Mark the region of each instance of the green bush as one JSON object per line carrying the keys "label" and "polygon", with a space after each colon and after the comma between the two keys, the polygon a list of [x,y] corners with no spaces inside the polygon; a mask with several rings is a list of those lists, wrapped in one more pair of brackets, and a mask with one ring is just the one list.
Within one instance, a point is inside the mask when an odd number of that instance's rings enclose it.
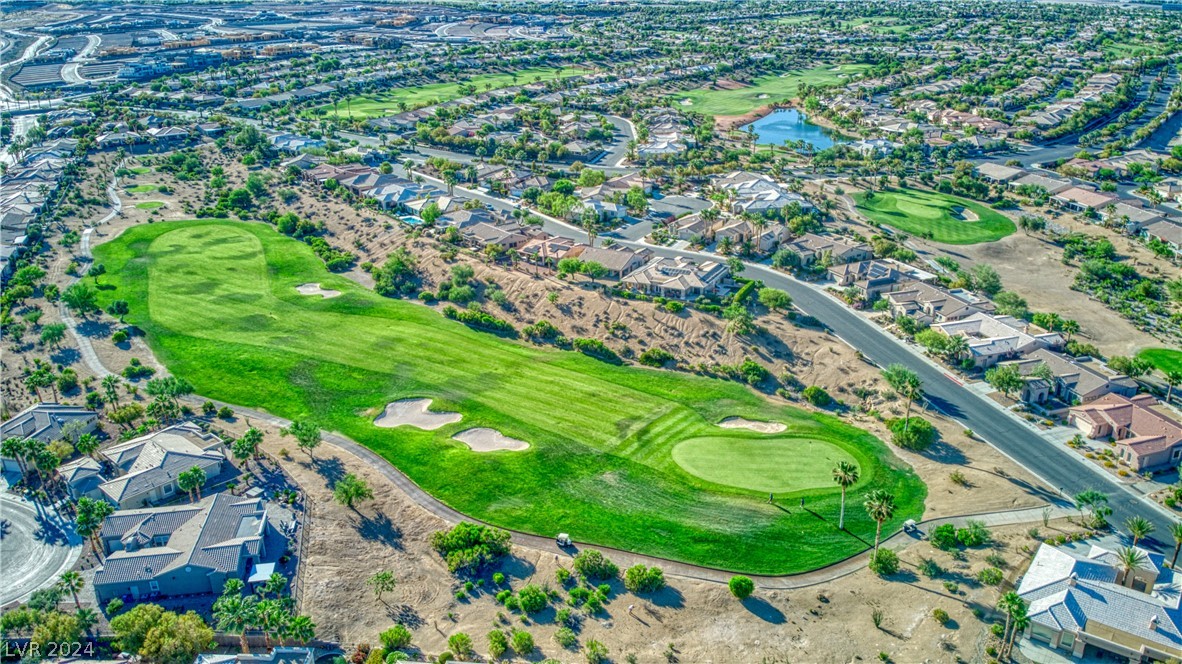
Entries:
{"label": "green bush", "polygon": [[124,607],[124,601],[118,598],[113,598],[106,604],[106,615],[109,617],[119,613]]}
{"label": "green bush", "polygon": [[401,624],[396,624],[378,635],[383,647],[386,651],[402,649],[410,645],[412,638],[412,634],[410,630]]}
{"label": "green bush", "polygon": [[453,573],[461,572],[476,573],[483,567],[508,553],[509,549],[510,534],[504,530],[465,522],[461,522],[449,530],[436,531],[431,538],[432,547],[446,560],[449,570]]}
{"label": "green bush", "polygon": [[887,424],[892,433],[892,441],[895,445],[912,451],[921,452],[929,448],[937,440],[938,432],[931,423],[921,417],[911,417],[909,421],[902,418],[894,419]]}
{"label": "green bush", "polygon": [[823,388],[814,385],[808,387],[803,390],[802,395],[808,402],[817,407],[826,407],[832,403],[832,398]]}
{"label": "green bush", "polygon": [[128,340],[129,336],[128,332],[124,330],[117,330],[112,336],[112,342],[116,344],[124,343]]}
{"label": "green bush", "polygon": [[545,592],[539,587],[533,584],[529,584],[522,588],[518,593],[518,597],[522,610],[528,613],[535,613],[542,610],[547,606],[549,599]]}
{"label": "green bush", "polygon": [[474,328],[513,338],[517,336],[517,331],[510,323],[482,311],[461,310],[449,305],[443,309],[444,316]]}
{"label": "green bush", "polygon": [[473,643],[471,637],[465,633],[461,632],[457,632],[448,638],[448,645],[451,652],[460,657],[465,657],[471,654],[473,650]]}
{"label": "green bush", "polygon": [[762,365],[750,359],[745,359],[737,368],[739,374],[748,385],[756,385],[766,380],[771,377],[771,373]]}
{"label": "green bush", "polygon": [[669,363],[675,361],[675,356],[671,353],[663,349],[654,347],[646,350],[641,353],[638,360],[643,365],[660,368],[665,366]]}
{"label": "green bush", "polygon": [[978,581],[984,585],[993,586],[999,585],[1002,581],[1004,577],[1003,573],[1000,569],[993,567],[988,567],[980,572],[978,575]]}
{"label": "green bush", "polygon": [[589,581],[612,579],[616,577],[619,571],[618,566],[608,559],[599,550],[588,549],[581,552],[575,556],[572,567],[581,577]]}
{"label": "green bush", "polygon": [[525,657],[534,651],[535,647],[534,640],[531,634],[523,630],[514,630],[512,634],[512,643],[514,651],[521,657]]}
{"label": "green bush", "polygon": [[562,648],[572,649],[577,646],[577,637],[573,630],[566,626],[558,628],[554,635],[554,639]]}
{"label": "green bush", "polygon": [[498,659],[502,657],[508,649],[509,645],[508,640],[504,633],[499,630],[492,630],[487,635],[489,655],[491,659]]}
{"label": "green bush", "polygon": [[573,348],[587,355],[611,364],[623,364],[622,360],[618,354],[600,340],[591,338],[577,338],[572,341]]}
{"label": "green bush", "polygon": [[923,558],[919,566],[920,572],[925,576],[929,578],[936,578],[942,575],[944,571],[936,561],[927,558]]}
{"label": "green bush", "polygon": [[647,567],[641,563],[625,570],[624,583],[628,591],[635,593],[649,593],[661,590],[665,585],[663,570],[657,566]]}
{"label": "green bush", "polygon": [[505,589],[496,593],[495,600],[500,604],[504,605],[509,598],[513,595],[512,590]]}
{"label": "green bush", "polygon": [[933,529],[929,535],[929,540],[933,546],[939,549],[947,551],[956,548],[958,542],[955,525],[950,524],[943,524]]}
{"label": "green bush", "polygon": [[897,554],[889,549],[881,548],[871,556],[869,566],[872,571],[880,576],[888,576],[897,572],[899,568],[899,560]]}
{"label": "green bush", "polygon": [[728,587],[731,593],[737,598],[741,600],[748,598],[754,591],[754,582],[747,576],[733,576],[728,583]]}
{"label": "green bush", "polygon": [[502,585],[505,581],[505,575],[501,572],[495,572],[492,576],[492,580],[495,585]]}
{"label": "green bush", "polygon": [[975,547],[987,545],[991,540],[991,534],[983,522],[975,520],[969,520],[964,528],[956,530],[956,538],[959,543],[967,547]]}
{"label": "green bush", "polygon": [[940,608],[935,608],[932,612],[932,616],[938,623],[942,625],[946,625],[951,619],[948,613],[944,610]]}

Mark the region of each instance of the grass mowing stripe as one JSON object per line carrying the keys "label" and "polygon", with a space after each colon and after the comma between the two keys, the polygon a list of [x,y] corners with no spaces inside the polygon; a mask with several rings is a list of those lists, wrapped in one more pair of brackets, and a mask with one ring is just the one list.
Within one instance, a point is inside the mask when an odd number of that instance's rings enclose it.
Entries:
{"label": "grass mowing stripe", "polygon": [[[327,271],[306,245],[279,235],[267,225],[220,221],[190,221],[135,226],[94,251],[107,270],[110,289],[99,292],[102,305],[121,298],[132,304],[128,321],[144,330],[152,348],[171,371],[190,380],[201,395],[266,410],[287,418],[306,416],[375,450],[429,492],[457,510],[496,524],[548,536],[564,530],[586,541],[749,573],[798,573],[857,553],[864,545],[835,528],[840,491],[834,486],[803,486],[784,497],[803,497],[822,518],[772,509],[755,490],[704,483],[677,468],[670,451],[681,439],[713,435],[755,437],[747,432],[725,433],[713,424],[730,415],[785,423],[790,429],[776,438],[814,438],[857,459],[866,480],[849,498],[857,506],[860,493],[877,487],[895,491],[899,509],[888,530],[922,514],[926,487],[879,440],[832,417],[777,404],[737,383],[644,368],[612,366],[573,352],[534,347],[471,330],[420,304],[383,298]],[[410,396],[434,398],[434,408],[461,412],[462,422],[434,431],[376,428],[371,417],[390,401]],[[456,430],[485,425],[532,443],[527,451],[475,454],[449,438]],[[320,283],[343,293],[330,300],[296,295],[294,287],[301,283]],[[846,522],[860,538],[873,537],[874,524],[851,508]]]}

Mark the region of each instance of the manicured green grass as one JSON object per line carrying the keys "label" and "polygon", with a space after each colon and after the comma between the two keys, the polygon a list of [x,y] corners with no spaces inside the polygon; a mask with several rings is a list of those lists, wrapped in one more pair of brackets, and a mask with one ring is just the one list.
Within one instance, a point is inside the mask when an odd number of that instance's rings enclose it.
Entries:
{"label": "manicured green grass", "polygon": [[[534,347],[467,328],[420,304],[383,298],[341,276],[328,273],[306,244],[281,236],[267,225],[210,220],[140,225],[95,249],[96,259],[108,268],[100,304],[122,298],[131,304],[127,320],[143,329],[154,352],[174,373],[191,381],[201,395],[294,418],[306,416],[381,453],[424,489],[463,513],[502,526],[544,535],[568,532],[577,539],[690,562],[754,573],[793,573],[814,569],[864,550],[875,526],[860,507],[860,496],[875,487],[895,492],[899,508],[888,530],[922,514],[926,488],[917,476],[872,435],[828,416],[778,405],[738,383],[644,368],[609,365],[574,352]],[[781,478],[786,502],[805,497],[816,515],[766,504],[766,492],[705,481],[681,469],[670,451],[683,440],[712,436],[773,443],[742,462]],[[381,430],[371,421],[389,401],[411,397],[432,397],[433,409],[460,412],[464,420],[430,432],[408,427]],[[532,444],[527,451],[477,454],[450,437],[460,430],[485,425]],[[849,457],[861,467],[863,480],[852,489],[846,523],[853,535],[836,530],[839,490],[821,478],[833,468],[828,459]],[[720,429],[714,424],[729,415],[785,423],[788,431],[769,436]],[[332,300],[298,295],[296,285],[314,282],[343,293]],[[813,449],[806,455],[787,459],[777,440]],[[821,465],[806,472],[771,469],[789,462]]]}
{"label": "manicured green grass", "polygon": [[152,210],[160,208],[164,206],[164,203],[160,201],[147,201],[134,204],[137,209]]}
{"label": "manicured green grass", "polygon": [[132,172],[138,175],[142,175],[150,172],[152,170],[148,167],[142,166],[135,166],[137,167],[132,167],[128,169]]}
{"label": "manicured green grass", "polygon": [[339,101],[334,109],[332,104],[321,105],[317,110],[329,114],[335,113],[347,117],[371,118],[400,113],[404,108],[408,110],[428,105],[442,103],[465,96],[466,92],[460,89],[462,85],[474,84],[477,93],[531,83],[572,77],[591,73],[586,69],[570,67],[560,68],[530,68],[515,72],[517,78],[514,82],[514,72],[485,74],[471,77],[462,81],[398,88],[374,95],[362,95]]}
{"label": "manicured green grass", "polygon": [[831,469],[840,461],[855,463],[855,459],[840,448],[822,440],[811,440],[799,438],[739,437],[732,435],[713,435],[685,440],[673,447],[672,456],[676,463],[689,473],[706,481],[763,492],[783,493],[801,490],[827,488],[833,484]]}
{"label": "manicured green grass", "polygon": [[1149,362],[1161,372],[1182,372],[1182,351],[1171,349],[1159,348],[1143,349],[1138,354],[1139,357]]}
{"label": "manicured green grass", "polygon": [[[982,204],[966,199],[936,192],[903,188],[877,191],[871,195],[864,192],[854,195],[858,210],[872,220],[899,230],[946,244],[970,244],[995,241],[1012,234],[1016,229],[1015,224],[1008,218]],[[966,209],[978,216],[977,220],[970,220],[958,212],[958,208]]]}
{"label": "manicured green grass", "polygon": [[802,84],[820,85],[836,83],[866,69],[868,65],[856,64],[844,64],[835,66],[824,66],[811,69],[770,75],[756,79],[751,86],[730,90],[699,89],[678,94],[673,97],[678,100],[686,99],[692,103],[681,105],[689,110],[713,116],[731,116],[744,114],[777,102],[783,102],[795,98]]}
{"label": "manicured green grass", "polygon": [[150,193],[154,192],[158,190],[158,185],[144,184],[127,187],[125,189],[126,191],[133,194]]}

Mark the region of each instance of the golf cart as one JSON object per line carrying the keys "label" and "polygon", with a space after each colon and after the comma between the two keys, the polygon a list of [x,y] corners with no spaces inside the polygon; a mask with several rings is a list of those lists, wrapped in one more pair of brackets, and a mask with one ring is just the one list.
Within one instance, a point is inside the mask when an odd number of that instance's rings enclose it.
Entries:
{"label": "golf cart", "polygon": [[557,546],[564,548],[568,548],[572,546],[572,541],[570,537],[567,533],[559,533],[555,539]]}

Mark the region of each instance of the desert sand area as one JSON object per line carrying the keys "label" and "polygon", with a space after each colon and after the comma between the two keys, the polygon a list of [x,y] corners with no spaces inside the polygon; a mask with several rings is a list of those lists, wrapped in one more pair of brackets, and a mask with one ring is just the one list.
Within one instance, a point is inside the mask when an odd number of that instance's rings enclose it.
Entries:
{"label": "desert sand area", "polygon": [[315,284],[310,283],[297,285],[296,289],[300,294],[309,296],[318,295],[325,299],[339,296],[342,292],[335,290],[322,288],[320,283]]}
{"label": "desert sand area", "polygon": [[786,430],[787,426],[782,423],[774,422],[763,422],[750,420],[739,417],[728,417],[719,422],[717,426],[730,429],[745,429],[763,433],[779,433]]}
{"label": "desert sand area", "polygon": [[474,452],[521,451],[529,448],[528,442],[506,436],[498,431],[488,428],[473,428],[456,434],[452,438],[464,443]]}
{"label": "desert sand area", "polygon": [[461,413],[449,412],[437,412],[428,410],[433,399],[405,399],[389,403],[382,413],[374,421],[375,427],[390,428],[407,425],[426,430],[434,430],[455,422],[459,422],[462,418]]}

